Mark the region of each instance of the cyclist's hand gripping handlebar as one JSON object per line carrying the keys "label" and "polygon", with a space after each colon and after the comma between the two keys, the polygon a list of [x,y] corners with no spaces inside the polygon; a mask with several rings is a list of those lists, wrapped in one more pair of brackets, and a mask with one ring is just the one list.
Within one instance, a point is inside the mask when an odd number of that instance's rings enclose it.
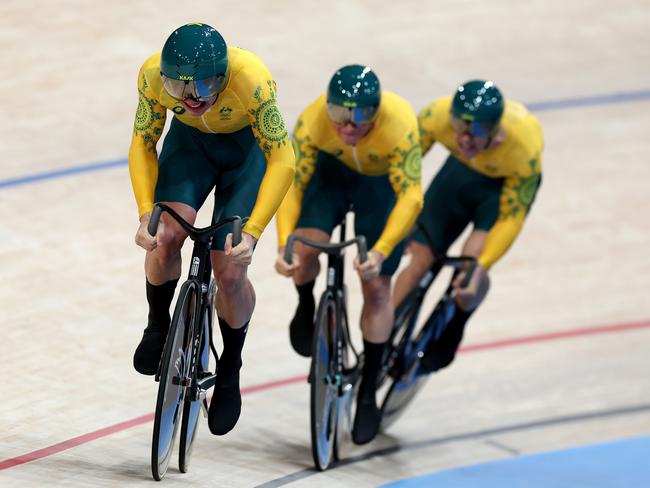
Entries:
{"label": "cyclist's hand gripping handlebar", "polygon": [[232,246],[235,247],[241,242],[242,238],[242,219],[238,218],[232,222]]}
{"label": "cyclist's hand gripping handlebar", "polygon": [[156,235],[158,226],[163,209],[157,204],[156,204],[150,217],[149,223],[147,228],[150,235],[154,236]]}
{"label": "cyclist's hand gripping handlebar", "polygon": [[290,235],[288,238],[284,251],[284,260],[285,260],[287,264],[291,265],[293,260],[293,248],[296,237],[294,235]]}
{"label": "cyclist's hand gripping handlebar", "polygon": [[465,276],[460,285],[461,288],[466,288],[469,284],[471,280],[476,269],[477,264],[477,260],[472,260],[469,265],[465,271]]}
{"label": "cyclist's hand gripping handlebar", "polygon": [[359,262],[362,264],[367,261],[368,254],[367,253],[367,242],[364,235],[360,235],[356,237],[359,257]]}

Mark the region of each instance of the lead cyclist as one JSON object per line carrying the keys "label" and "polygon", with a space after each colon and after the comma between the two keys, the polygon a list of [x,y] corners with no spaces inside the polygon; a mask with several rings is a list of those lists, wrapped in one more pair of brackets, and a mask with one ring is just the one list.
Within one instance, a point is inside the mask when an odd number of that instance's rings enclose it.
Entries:
{"label": "lead cyclist", "polygon": [[[164,213],[157,235],[152,238],[147,227],[155,201],[165,203],[192,225],[206,198],[214,191],[213,223],[223,216],[239,215],[246,220],[241,243],[233,247],[231,234],[225,228],[214,235],[211,257],[212,267],[218,288],[215,304],[224,346],[218,365],[216,383],[209,410],[208,425],[214,435],[224,435],[235,426],[241,411],[239,372],[242,364],[241,353],[255,303],[255,291],[246,273],[257,241],[280,204],[293,179],[295,168],[295,158],[276,99],[276,85],[264,63],[250,51],[227,45],[218,31],[206,24],[192,23],[180,27],[171,34],[160,51],[155,53],[145,61],[138,75],[139,100],[129,155],[129,168],[140,221],[134,241],[145,250],[146,295],[149,306],[148,323],[133,359],[135,370],[146,375],[156,374],[170,324],[170,306],[181,271],[181,248],[187,235],[176,221]],[[173,117],[159,156],[156,145],[162,134],[168,110]]]}

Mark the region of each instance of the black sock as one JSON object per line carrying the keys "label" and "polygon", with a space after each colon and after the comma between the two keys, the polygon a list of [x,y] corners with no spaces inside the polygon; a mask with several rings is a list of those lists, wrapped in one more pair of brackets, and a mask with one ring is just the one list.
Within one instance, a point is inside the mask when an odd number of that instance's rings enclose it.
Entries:
{"label": "black sock", "polygon": [[157,329],[168,330],[171,321],[170,312],[170,307],[174,294],[178,279],[174,279],[166,282],[160,285],[152,285],[147,279],[146,284],[146,294],[149,307],[148,322],[148,326]]}
{"label": "black sock", "polygon": [[313,293],[313,289],[315,284],[315,280],[301,285],[295,285],[298,292],[299,297],[299,301],[298,308],[300,311],[308,316],[313,317],[315,310],[315,301]]}
{"label": "black sock", "polygon": [[381,367],[386,342],[380,343],[371,343],[364,339],[364,361],[362,377],[359,389],[359,399],[375,400],[376,386],[377,377]]}
{"label": "black sock", "polygon": [[221,331],[224,347],[222,354],[219,360],[219,367],[218,374],[221,379],[232,378],[237,376],[242,364],[241,355],[248,327],[248,322],[242,327],[238,329],[234,329],[223,319],[218,316],[219,326]]}

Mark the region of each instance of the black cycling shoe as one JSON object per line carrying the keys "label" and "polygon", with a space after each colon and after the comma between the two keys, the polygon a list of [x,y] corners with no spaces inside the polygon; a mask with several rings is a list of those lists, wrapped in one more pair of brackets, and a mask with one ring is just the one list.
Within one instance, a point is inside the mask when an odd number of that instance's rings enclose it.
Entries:
{"label": "black cycling shoe", "polygon": [[381,412],[377,406],[375,400],[371,399],[360,399],[358,402],[352,432],[352,439],[355,444],[366,444],[375,438],[379,430],[381,419]]}
{"label": "black cycling shoe", "polygon": [[299,304],[294,317],[291,322],[289,327],[290,341],[293,348],[299,355],[306,357],[311,357],[314,326],[313,310],[309,310],[308,307],[301,307]]}
{"label": "black cycling shoe", "polygon": [[208,423],[210,431],[215,435],[224,435],[232,430],[235,426],[239,418],[241,411],[241,396],[239,386],[239,373],[221,381],[218,375],[216,381],[211,401],[208,412]]}
{"label": "black cycling shoe", "polygon": [[462,340],[466,321],[470,314],[461,311],[456,313],[456,316],[461,316],[458,320],[455,316],[437,341],[431,340],[427,345],[422,358],[421,358],[418,372],[424,374],[435,372],[448,366],[452,363]]}
{"label": "black cycling shoe", "polygon": [[[442,351],[439,345],[438,345],[432,341],[427,346],[420,361],[418,369],[418,374],[428,374],[436,371],[451,363],[449,352]],[[450,357],[453,358],[453,353]]]}
{"label": "black cycling shoe", "polygon": [[161,357],[163,352],[167,334],[167,330],[149,325],[144,329],[144,333],[141,341],[137,347],[133,357],[133,363],[135,370],[144,375],[156,375]]}

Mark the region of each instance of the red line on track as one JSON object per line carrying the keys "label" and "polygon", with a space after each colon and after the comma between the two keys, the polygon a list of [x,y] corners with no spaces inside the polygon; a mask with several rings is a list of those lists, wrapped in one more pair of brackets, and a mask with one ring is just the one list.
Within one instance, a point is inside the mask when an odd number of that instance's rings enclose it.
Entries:
{"label": "red line on track", "polygon": [[469,345],[460,348],[458,352],[472,352],[482,350],[516,346],[524,344],[549,341],[584,336],[607,333],[620,332],[650,327],[650,321],[644,321],[640,322],[636,322],[613,325],[589,327],[565,331],[560,331],[549,333],[495,341],[491,342]]}
{"label": "red line on track", "polygon": [[[647,321],[583,328],[495,341],[464,346],[460,348],[459,353],[472,352],[557,340],[608,333],[616,333],[647,328],[650,328],[650,320]],[[155,414],[150,413],[67,440],[20,456],[0,461],[0,471],[6,469],[40,459],[97,439],[152,421]],[[282,387],[306,381],[306,374],[242,388],[241,395],[247,395],[263,391]]]}

